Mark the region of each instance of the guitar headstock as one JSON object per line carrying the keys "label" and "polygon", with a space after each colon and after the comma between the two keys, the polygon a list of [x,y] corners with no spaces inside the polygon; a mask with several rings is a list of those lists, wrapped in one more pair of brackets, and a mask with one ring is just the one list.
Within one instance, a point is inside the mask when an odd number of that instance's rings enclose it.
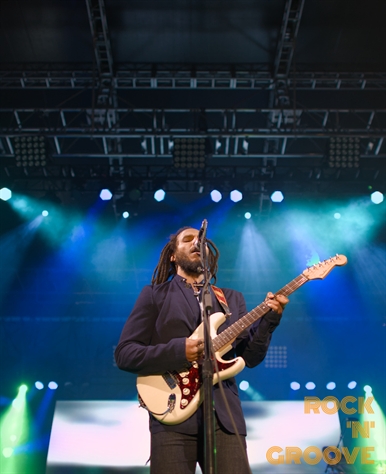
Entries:
{"label": "guitar headstock", "polygon": [[347,262],[347,257],[343,255],[337,255],[316,264],[310,267],[303,271],[303,275],[309,280],[316,279],[324,279],[332,270],[336,266],[344,266]]}

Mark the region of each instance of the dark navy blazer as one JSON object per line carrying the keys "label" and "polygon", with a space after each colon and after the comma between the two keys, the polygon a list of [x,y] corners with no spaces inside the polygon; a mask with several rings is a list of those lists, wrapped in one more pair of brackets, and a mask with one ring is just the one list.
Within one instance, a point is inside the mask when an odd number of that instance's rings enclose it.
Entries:
{"label": "dark navy blazer", "polygon": [[[176,275],[173,279],[162,284],[145,286],[139,296],[128,319],[125,324],[115,352],[116,363],[120,369],[140,375],[162,374],[167,371],[180,370],[187,366],[185,347],[186,338],[192,334],[201,321],[201,313],[198,301],[190,286],[186,285],[182,277]],[[271,311],[239,336],[233,345],[233,349],[222,357],[229,360],[237,356],[242,356],[248,367],[254,367],[264,360],[271,338],[271,334],[280,322],[280,316]],[[245,436],[246,428],[235,379],[231,378],[221,382],[239,433]],[[165,425],[150,417],[151,430],[153,433],[161,431],[173,431],[190,434],[198,433],[202,417],[201,406],[194,415],[184,422],[177,425]],[[247,313],[244,297],[240,292],[229,289],[222,289],[232,314],[218,329],[218,334]],[[221,425],[232,434],[234,430],[217,383],[214,387],[214,401],[216,414]],[[224,311],[212,292],[213,307],[211,314]]]}

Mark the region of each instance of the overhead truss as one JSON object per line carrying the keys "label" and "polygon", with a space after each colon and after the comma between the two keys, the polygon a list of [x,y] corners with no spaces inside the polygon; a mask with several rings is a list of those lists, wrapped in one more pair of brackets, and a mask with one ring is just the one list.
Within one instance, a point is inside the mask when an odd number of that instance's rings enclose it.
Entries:
{"label": "overhead truss", "polygon": [[[202,69],[163,65],[156,65],[152,67],[132,64],[121,67],[111,75],[111,82],[113,87],[118,90],[123,89],[195,89],[206,90],[242,89],[270,90],[274,88],[276,77],[269,72],[257,70],[251,65],[225,66],[216,70]],[[98,90],[107,79],[98,75],[91,68],[86,70],[79,70],[77,64],[71,69],[63,68],[59,70],[45,69],[31,69],[27,67],[19,71],[14,69],[0,70],[0,89],[96,89]],[[378,72],[309,72],[305,71],[287,75],[288,88],[300,90],[349,90],[354,91],[365,90],[386,91],[386,73]]]}

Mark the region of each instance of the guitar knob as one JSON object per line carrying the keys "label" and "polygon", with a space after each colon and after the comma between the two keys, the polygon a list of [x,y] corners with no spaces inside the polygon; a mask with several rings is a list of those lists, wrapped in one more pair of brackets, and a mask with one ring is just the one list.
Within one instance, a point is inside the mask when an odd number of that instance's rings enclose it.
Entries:
{"label": "guitar knob", "polygon": [[187,407],[188,401],[187,399],[181,399],[181,405],[185,407],[186,405]]}
{"label": "guitar knob", "polygon": [[180,376],[183,377],[185,377],[189,375],[189,372],[187,371],[183,371],[185,372],[180,372]]}
{"label": "guitar knob", "polygon": [[195,360],[192,364],[192,365],[194,368],[198,368],[198,364]]}
{"label": "guitar knob", "polygon": [[190,391],[190,390],[189,388],[185,388],[183,390],[182,389],[183,395],[189,395]]}
{"label": "guitar knob", "polygon": [[189,383],[189,379],[185,377],[185,378],[182,379],[182,383],[185,385],[187,385]]}

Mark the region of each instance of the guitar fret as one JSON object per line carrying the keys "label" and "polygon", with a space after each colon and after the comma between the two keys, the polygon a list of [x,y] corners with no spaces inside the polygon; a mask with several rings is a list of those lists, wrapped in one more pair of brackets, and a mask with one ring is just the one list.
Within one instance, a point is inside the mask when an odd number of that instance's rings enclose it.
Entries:
{"label": "guitar fret", "polygon": [[[271,308],[264,302],[263,302],[219,334],[213,338],[212,342],[215,353],[216,352],[223,348],[236,338],[238,335],[271,310]],[[303,274],[297,277],[277,292],[276,294],[280,294],[287,296],[291,294],[308,280]]]}

